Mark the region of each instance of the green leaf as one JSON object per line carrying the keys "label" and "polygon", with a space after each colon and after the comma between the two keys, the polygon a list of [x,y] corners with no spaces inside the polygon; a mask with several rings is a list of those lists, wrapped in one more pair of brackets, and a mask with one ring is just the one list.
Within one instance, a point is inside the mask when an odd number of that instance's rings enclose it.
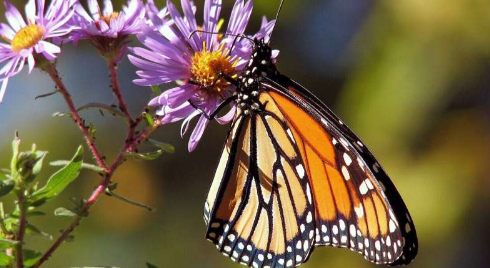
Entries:
{"label": "green leaf", "polygon": [[158,267],[148,262],[146,263],[147,267],[148,268],[158,268]]}
{"label": "green leaf", "polygon": [[0,252],[0,267],[7,267],[11,264],[14,259],[14,257],[12,256],[10,256],[3,252]]}
{"label": "green leaf", "polygon": [[91,109],[96,109],[105,110],[111,113],[112,115],[121,117],[125,118],[125,115],[116,107],[102,103],[96,102],[93,102],[86,104],[78,108],[77,111],[79,111]]}
{"label": "green leaf", "polygon": [[12,180],[7,180],[5,181],[0,181],[0,197],[2,197],[8,194],[13,190],[15,186],[15,182]]}
{"label": "green leaf", "polygon": [[[82,169],[88,169],[96,172],[99,173],[105,174],[105,170],[102,168],[98,166],[86,163],[83,163],[82,165]],[[67,160],[58,160],[56,161],[50,162],[50,165],[53,166],[65,166],[71,162]]]}
{"label": "green leaf", "polygon": [[160,86],[150,86],[151,89],[156,96],[162,95],[161,94],[162,92],[160,88],[158,87]]}
{"label": "green leaf", "polygon": [[32,235],[36,235],[40,236],[44,238],[48,238],[46,239],[51,240],[54,238],[49,234],[47,233],[42,231],[38,228],[35,226],[31,224],[27,224],[26,227],[26,233]]}
{"label": "green leaf", "polygon": [[51,115],[54,117],[71,117],[71,114],[64,113],[60,112],[55,112]]}
{"label": "green leaf", "polygon": [[74,242],[75,240],[75,236],[73,235],[68,235],[64,241],[65,242],[69,242],[67,243],[71,242]]}
{"label": "green leaf", "polygon": [[76,213],[70,210],[63,207],[58,207],[60,208],[55,209],[54,214],[55,216],[64,217],[76,217],[77,215]]}
{"label": "green leaf", "polygon": [[135,206],[142,208],[151,212],[155,209],[147,205],[134,201],[117,194],[108,188],[106,188],[105,193],[109,196],[113,197],[119,200],[129,204]]}
{"label": "green leaf", "polygon": [[11,169],[14,175],[15,174],[17,173],[17,165],[19,153],[19,149],[20,143],[21,142],[19,138],[18,132],[16,130],[15,135],[15,137],[12,143],[12,151],[13,151],[11,163]]}
{"label": "green leaf", "polygon": [[27,182],[31,182],[35,179],[42,169],[43,161],[47,153],[46,151],[35,151],[35,145],[33,151],[25,152],[21,152],[18,158],[17,169],[19,174],[23,180]]}
{"label": "green leaf", "polygon": [[34,250],[25,249],[24,251],[23,249],[23,262],[24,266],[28,267],[33,265],[42,257],[42,253]]}
{"label": "green leaf", "polygon": [[153,126],[154,122],[154,121],[153,117],[149,114],[145,112],[143,113],[143,117],[145,121],[148,126]]}
{"label": "green leaf", "polygon": [[59,92],[60,91],[57,90],[47,93],[36,96],[35,99],[36,100],[40,98],[43,98],[48,97],[55,94]]}
{"label": "green leaf", "polygon": [[5,181],[9,179],[9,176],[3,172],[1,170],[0,173],[0,181]]}
{"label": "green leaf", "polygon": [[[41,216],[45,216],[46,214],[44,212],[40,211],[28,211],[27,214],[28,217]],[[13,218],[17,218],[18,220],[19,216],[19,210],[15,210],[11,215]]]}
{"label": "green leaf", "polygon": [[83,147],[79,146],[74,156],[70,162],[63,168],[51,176],[44,187],[36,191],[28,197],[28,201],[32,206],[40,205],[49,200],[57,196],[73,181],[77,178],[79,174],[82,167],[83,161]]}
{"label": "green leaf", "polygon": [[171,144],[158,141],[152,139],[148,139],[149,142],[153,145],[163,150],[168,153],[175,153],[175,147],[172,145]]}
{"label": "green leaf", "polygon": [[3,250],[7,249],[12,248],[18,244],[20,242],[18,241],[7,239],[0,239],[0,250]]}
{"label": "green leaf", "polygon": [[142,153],[128,152],[124,154],[127,157],[132,158],[136,160],[154,160],[156,159],[163,154],[164,150],[162,149],[156,151],[147,153]]}

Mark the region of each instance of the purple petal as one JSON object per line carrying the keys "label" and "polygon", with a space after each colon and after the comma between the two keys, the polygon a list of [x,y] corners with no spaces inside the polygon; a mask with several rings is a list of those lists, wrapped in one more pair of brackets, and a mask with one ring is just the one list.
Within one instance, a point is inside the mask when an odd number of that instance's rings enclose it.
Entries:
{"label": "purple petal", "polygon": [[90,16],[96,21],[100,19],[100,11],[101,11],[97,0],[87,0],[88,8],[89,8]]}
{"label": "purple petal", "polygon": [[113,12],[113,8],[112,1],[110,0],[104,0],[104,7],[103,14],[104,16],[108,16],[112,15],[114,11]]}
{"label": "purple petal", "polygon": [[[182,10],[183,8],[185,19],[186,19],[188,24],[191,31],[191,33],[196,30],[198,29],[195,16],[193,9],[193,7],[189,0],[181,0]],[[196,50],[198,51],[202,50],[202,42],[199,37],[199,34],[193,34],[192,39],[197,48]]]}
{"label": "purple petal", "polygon": [[0,90],[0,103],[4,102],[3,101],[3,98],[7,87],[8,81],[10,79],[6,78],[4,80],[3,78],[2,84]]}
{"label": "purple petal", "polygon": [[16,7],[9,2],[10,1],[4,0],[4,4],[6,8],[5,16],[10,25],[13,29],[13,30],[17,32],[18,31],[22,28],[26,26],[26,24],[20,13]]}
{"label": "purple petal", "polygon": [[160,95],[152,99],[148,104],[148,106],[166,106],[167,104],[166,96],[164,94],[160,94]]}
{"label": "purple petal", "polygon": [[252,12],[253,6],[251,1],[247,1],[244,5],[242,0],[238,0],[235,4],[232,11],[229,22],[227,32],[228,33],[235,35],[243,34],[249,21]]}
{"label": "purple petal", "polygon": [[35,61],[33,56],[32,54],[27,57],[28,65],[29,69],[28,67],[28,73],[32,73],[31,72],[35,66]]}
{"label": "purple petal", "polygon": [[[34,20],[36,16],[36,9],[35,0],[29,0],[25,7],[26,18],[30,19]],[[41,13],[40,15],[42,15]]]}
{"label": "purple petal", "polygon": [[196,87],[192,85],[184,85],[179,87],[178,87],[165,91],[163,94],[167,100],[168,105],[170,108],[174,108],[179,106],[188,101],[197,91]]}
{"label": "purple petal", "polygon": [[[168,0],[167,3],[167,8],[169,9],[170,15],[174,21],[177,27],[185,38],[188,39],[191,33],[191,32],[196,29],[190,29],[189,27],[180,14],[175,6],[172,2]],[[189,43],[194,51],[200,51],[198,44],[194,40],[194,38],[193,38],[189,40]]]}
{"label": "purple petal", "polygon": [[[181,106],[186,107],[186,108],[181,111],[183,111],[188,112],[186,113],[190,112],[185,118],[181,126],[181,137],[183,137],[187,131],[190,123],[193,118],[201,114],[201,112],[197,110],[189,104],[188,103]],[[174,113],[174,117],[176,114],[177,113]]]}
{"label": "purple petal", "polygon": [[10,26],[4,23],[0,23],[0,35],[4,36],[12,41],[15,36],[15,33]]}
{"label": "purple petal", "polygon": [[188,147],[189,152],[191,152],[195,149],[203,134],[205,129],[209,122],[210,121],[203,116],[201,116],[194,129],[191,135],[189,140]]}
{"label": "purple petal", "polygon": [[236,111],[236,107],[234,104],[228,113],[223,116],[218,118],[217,116],[215,119],[219,124],[223,125],[227,124],[232,121],[235,115]]}
{"label": "purple petal", "polygon": [[213,49],[213,44],[216,42],[218,35],[213,33],[217,31],[216,27],[218,23],[222,4],[222,0],[206,0],[204,8],[204,21],[203,28],[207,33],[204,34],[207,48],[209,50]]}

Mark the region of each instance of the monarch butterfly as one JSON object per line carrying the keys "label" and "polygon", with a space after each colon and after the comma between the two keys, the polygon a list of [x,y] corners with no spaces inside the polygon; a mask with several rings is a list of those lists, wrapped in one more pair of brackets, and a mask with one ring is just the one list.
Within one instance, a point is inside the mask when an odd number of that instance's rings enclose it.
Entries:
{"label": "monarch butterfly", "polygon": [[405,204],[390,179],[372,154],[356,135],[324,104],[305,88],[277,71],[269,44],[263,40],[254,39],[252,57],[241,75],[236,79],[225,77],[228,81],[236,86],[237,90],[232,100],[236,102],[237,108],[204,208],[204,218],[207,225],[206,237],[216,245],[220,252],[236,261],[251,267],[294,267],[306,262],[316,246],[327,246],[345,247],[364,255],[365,259],[378,264],[401,265],[410,263],[417,255],[418,245],[415,228]]}

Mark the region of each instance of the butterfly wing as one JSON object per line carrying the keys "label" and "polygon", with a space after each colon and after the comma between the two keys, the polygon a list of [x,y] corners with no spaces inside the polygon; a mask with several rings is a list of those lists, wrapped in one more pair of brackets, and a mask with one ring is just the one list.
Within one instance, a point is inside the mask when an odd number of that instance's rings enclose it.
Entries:
{"label": "butterfly wing", "polygon": [[306,261],[314,245],[314,213],[309,182],[304,171],[303,165],[299,150],[289,135],[283,118],[269,111],[250,115],[244,115],[238,112],[234,120],[221,156],[220,162],[205,205],[205,218],[208,228],[206,236],[212,241],[223,254],[237,261],[252,267],[294,267]]}
{"label": "butterfly wing", "polygon": [[416,257],[418,245],[415,228],[405,204],[390,179],[372,154],[354,133],[327,107],[311,93],[289,78],[280,75],[276,80],[267,79],[262,85],[267,88],[274,103],[285,117],[296,143],[300,149],[301,157],[305,166],[314,196],[316,228],[315,244],[347,247],[364,255],[367,260],[377,263],[396,265],[408,264]]}

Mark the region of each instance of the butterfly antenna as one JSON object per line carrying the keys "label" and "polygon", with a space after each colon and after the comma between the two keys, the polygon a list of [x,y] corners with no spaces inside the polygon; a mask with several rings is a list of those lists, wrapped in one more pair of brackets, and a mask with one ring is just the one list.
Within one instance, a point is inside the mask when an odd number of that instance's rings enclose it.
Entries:
{"label": "butterfly antenna", "polygon": [[[284,3],[284,0],[281,0],[278,10],[275,17],[274,28],[275,30],[275,26],[277,25],[277,23],[279,16],[280,13]],[[274,31],[273,29],[269,35],[269,43],[270,43],[272,35]]]}
{"label": "butterfly antenna", "polygon": [[192,38],[194,34],[199,33],[215,34],[220,35],[218,34],[222,34],[226,36],[232,36],[236,38],[244,38],[252,42],[252,44],[254,40],[251,38],[243,34],[234,34],[226,33],[212,32],[201,30],[194,30],[189,34],[188,39]]}
{"label": "butterfly antenna", "polygon": [[254,42],[255,41],[251,38],[243,34],[234,34],[226,33],[212,32],[201,30],[194,30],[189,34],[188,39],[191,39],[194,34],[198,33],[217,34],[221,34],[229,36],[235,37],[230,48],[227,56],[229,56],[235,45],[238,38],[244,38],[248,40],[253,44]]}

